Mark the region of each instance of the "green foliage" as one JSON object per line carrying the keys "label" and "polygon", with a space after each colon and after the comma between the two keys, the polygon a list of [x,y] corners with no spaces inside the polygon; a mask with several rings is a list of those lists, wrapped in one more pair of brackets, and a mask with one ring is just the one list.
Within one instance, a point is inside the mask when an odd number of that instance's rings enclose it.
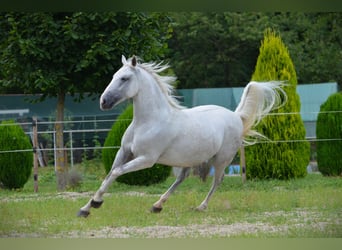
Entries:
{"label": "green foliage", "polygon": [[[169,58],[180,81],[180,88],[241,86],[247,82],[253,72],[258,55],[259,42],[266,27],[271,27],[279,31],[292,54],[291,58],[295,66],[299,83],[334,82],[342,83],[342,54],[340,53],[342,36],[342,12],[336,12],[280,12],[272,13],[242,12],[238,13],[232,12],[213,13],[207,12],[135,13],[110,12],[92,13],[54,13],[54,15],[45,13],[0,13],[0,51],[10,56],[27,56],[29,52],[34,62],[37,55],[49,55],[49,58],[42,62],[42,70],[54,65],[64,80],[71,79],[69,73],[77,69],[78,78],[69,82],[68,89],[69,93],[79,93],[84,84],[89,90],[84,92],[98,91],[92,82],[96,82],[101,85],[107,83],[111,72],[118,67],[121,54],[129,55],[136,54],[147,60],[152,60]],[[19,92],[39,83],[46,89],[42,93],[52,90],[44,81],[37,78],[30,86],[7,84],[0,85],[0,92]],[[17,59],[28,63],[18,64],[18,73],[26,72],[25,65],[31,66],[31,62],[24,58]],[[5,69],[14,61],[6,59],[0,69],[0,77]],[[33,33],[42,34],[42,38],[33,40],[29,37]],[[85,81],[83,76],[94,75],[92,80]],[[19,54],[17,38],[24,54]],[[50,70],[50,75],[55,74]],[[63,61],[66,66],[61,65]],[[25,28],[25,33],[21,32]]]}
{"label": "green foliage", "polygon": [[[323,175],[330,176],[338,176],[342,175],[342,108],[342,93],[340,92],[332,95],[328,98],[326,102],[322,104],[320,108],[320,112],[317,119],[316,132],[317,139],[328,140],[328,141],[317,141],[317,161],[319,170]],[[337,139],[331,141],[328,139]]]}
{"label": "green foliage", "polygon": [[271,27],[280,32],[283,40],[291,52],[291,57],[295,66],[299,83],[332,82],[342,83],[342,56],[341,52],[342,30],[342,12],[336,12],[331,13],[325,12],[316,13],[290,12],[281,12],[271,13],[243,12],[239,13],[231,12],[212,13],[208,12],[194,12],[188,13],[179,12],[170,14],[174,20],[173,28],[174,34],[169,42],[170,52],[169,56],[177,76],[180,81],[179,88],[220,87],[242,86],[250,80],[250,76],[253,72],[258,55],[259,42],[262,38],[265,28]]}
{"label": "green foliage", "polygon": [[[247,178],[267,179],[269,178],[288,179],[298,177],[304,177],[306,174],[306,168],[308,164],[310,155],[310,147],[309,142],[305,141],[301,142],[284,142],[284,141],[305,140],[305,128],[302,120],[299,114],[292,114],[300,111],[300,100],[296,90],[297,81],[295,70],[287,49],[278,35],[271,31],[267,30],[260,49],[260,53],[252,80],[259,81],[279,80],[287,82],[284,89],[288,97],[287,103],[282,107],[273,112],[280,115],[273,115],[265,117],[256,129],[272,141],[283,141],[273,143],[261,143],[246,148]],[[281,115],[281,113],[292,113],[288,115]]]}
{"label": "green foliage", "polygon": [[2,33],[0,48],[0,70],[3,75],[0,86],[5,90],[15,88],[25,93],[42,93],[42,99],[48,96],[55,96],[65,93],[69,93],[77,99],[81,99],[85,93],[95,94],[102,90],[109,81],[114,71],[121,66],[121,54],[128,56],[135,54],[147,60],[158,59],[163,56],[167,49],[166,41],[169,37],[172,30],[169,26],[169,18],[163,13],[153,13],[149,14],[129,12],[84,12],[56,13],[32,12],[22,13],[0,13],[0,29]]}
{"label": "green foliage", "polygon": [[324,12],[314,13],[292,12],[287,12],[272,16],[273,27],[281,32],[284,42],[287,44],[292,56],[293,62],[296,68],[299,83],[334,82],[342,83],[342,56],[341,52],[342,30],[342,12]]}
{"label": "green foliage", "polygon": [[[156,164],[151,168],[145,169],[134,172],[128,173],[118,177],[117,181],[131,185],[146,185],[146,186],[157,183],[165,181],[168,176],[169,176],[171,171],[171,167],[158,164]],[[124,111],[117,119],[107,137],[104,144],[104,147],[111,147],[121,145],[121,139],[125,131],[131,122],[133,117],[133,105],[129,105]],[[102,155],[103,163],[107,173],[110,171],[113,162],[116,154],[119,148],[103,148]]]}
{"label": "green foliage", "polygon": [[[101,92],[110,80],[114,71],[121,66],[120,58],[122,54],[129,56],[133,54],[139,55],[146,60],[156,59],[164,54],[167,49],[166,41],[169,37],[172,30],[169,26],[168,17],[162,13],[153,13],[149,14],[129,12],[71,12],[67,13],[59,12],[48,13],[44,12],[24,12],[0,13],[0,91],[8,93],[12,91],[33,94],[41,94],[37,101],[41,101],[48,97],[57,97],[57,108],[55,129],[56,133],[56,148],[64,148],[63,135],[63,123],[58,123],[64,119],[64,104],[66,92],[71,94],[76,101],[80,101],[86,93],[89,96]],[[57,180],[59,190],[65,189],[66,180],[65,176],[64,155],[62,151],[56,150]]]}
{"label": "green foliage", "polygon": [[189,13],[172,13],[175,20],[174,30],[174,34],[168,43],[171,50],[170,55],[175,72],[180,81],[179,88],[220,87],[235,86],[244,82],[248,81],[253,71],[258,52],[258,43],[262,37],[262,33],[265,28],[265,19],[251,13],[234,13],[230,12],[218,13],[202,13],[193,12]]}
{"label": "green foliage", "polygon": [[[12,152],[0,153],[0,182],[5,187],[11,189],[22,188],[28,180],[30,176],[32,170],[33,162],[33,156],[32,151],[24,151],[22,152]],[[27,135],[26,135],[21,127],[12,121],[3,121],[0,126],[0,150],[3,151],[19,150],[32,149],[32,146]]]}

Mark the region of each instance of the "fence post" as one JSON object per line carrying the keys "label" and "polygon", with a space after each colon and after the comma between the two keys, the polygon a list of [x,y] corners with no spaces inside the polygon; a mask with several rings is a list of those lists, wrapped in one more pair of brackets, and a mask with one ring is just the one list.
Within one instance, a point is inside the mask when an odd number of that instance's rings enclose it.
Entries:
{"label": "fence post", "polygon": [[56,157],[57,153],[56,152],[56,131],[53,131],[53,140],[54,156],[54,169],[56,173],[57,169],[57,166],[56,161],[57,163]]}
{"label": "fence post", "polygon": [[73,139],[72,130],[69,131],[70,148],[70,156],[71,168],[75,167],[74,166],[73,153]]}
{"label": "fence post", "polygon": [[38,143],[37,126],[37,119],[38,118],[34,117],[32,119],[33,141],[33,151],[34,155],[33,159],[34,179],[34,192],[38,192]]}
{"label": "fence post", "polygon": [[240,163],[242,175],[242,182],[245,183],[246,181],[246,170],[245,155],[245,151],[244,146],[243,144],[240,148]]}

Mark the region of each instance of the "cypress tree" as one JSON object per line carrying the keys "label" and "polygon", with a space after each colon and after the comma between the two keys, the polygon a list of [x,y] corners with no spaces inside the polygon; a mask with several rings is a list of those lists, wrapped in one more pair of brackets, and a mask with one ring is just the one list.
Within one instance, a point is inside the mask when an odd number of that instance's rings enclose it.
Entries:
{"label": "cypress tree", "polygon": [[[279,35],[270,30],[267,30],[260,48],[260,53],[258,57],[256,67],[252,77],[252,81],[268,81],[275,80],[284,81],[285,85],[284,90],[288,96],[286,104],[263,119],[256,129],[268,138],[271,142],[260,143],[246,147],[246,161],[247,169],[246,173],[248,178],[259,179],[287,179],[299,177],[304,177],[306,174],[306,168],[309,162],[310,154],[310,146],[309,142],[305,141],[305,130],[304,124],[298,112],[300,111],[300,101],[299,96],[296,92],[297,80],[295,69],[286,46],[283,43]],[[282,115],[285,113],[290,113],[292,114]],[[304,140],[300,142],[297,140]]]}
{"label": "cypress tree", "polygon": [[320,107],[320,112],[317,119],[316,134],[318,140],[317,145],[317,161],[319,170],[323,175],[328,176],[337,176],[342,175],[342,112],[342,92],[331,95]]}
{"label": "cypress tree", "polygon": [[0,153],[0,182],[5,188],[12,189],[22,188],[28,180],[31,174],[33,165],[33,159],[32,146],[28,137],[20,126],[12,121],[2,121],[0,127],[0,151],[10,151],[5,153]]}

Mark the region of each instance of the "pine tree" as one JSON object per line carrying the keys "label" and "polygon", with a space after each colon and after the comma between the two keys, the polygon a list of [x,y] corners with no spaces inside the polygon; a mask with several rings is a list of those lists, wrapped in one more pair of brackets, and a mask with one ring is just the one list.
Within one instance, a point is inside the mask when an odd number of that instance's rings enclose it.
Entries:
{"label": "pine tree", "polygon": [[[286,46],[283,43],[279,35],[270,30],[267,30],[260,48],[260,53],[257,60],[255,71],[252,77],[252,81],[268,81],[275,80],[284,81],[285,85],[284,90],[288,96],[286,104],[263,119],[256,129],[268,138],[271,142],[259,143],[246,148],[246,161],[247,169],[246,173],[248,178],[259,179],[267,179],[271,178],[280,179],[287,179],[305,176],[310,154],[310,146],[309,142],[305,141],[305,130],[304,124],[298,112],[300,111],[300,101],[299,96],[296,92],[297,80],[295,69]],[[291,113],[285,115],[284,113]],[[297,140],[304,140],[299,142]]]}
{"label": "pine tree", "polygon": [[340,92],[332,95],[321,105],[319,114],[317,120],[316,133],[317,139],[322,139],[317,141],[317,161],[319,170],[323,175],[330,176],[337,176],[342,175],[342,117],[342,92]]}

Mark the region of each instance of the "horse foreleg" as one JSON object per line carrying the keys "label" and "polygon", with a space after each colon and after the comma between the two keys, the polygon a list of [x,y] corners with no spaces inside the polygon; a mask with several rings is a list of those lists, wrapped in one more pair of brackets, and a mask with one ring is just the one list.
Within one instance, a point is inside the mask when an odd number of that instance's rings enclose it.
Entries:
{"label": "horse foreleg", "polygon": [[118,176],[115,176],[111,173],[114,171],[111,171],[106,177],[102,183],[100,187],[95,194],[92,199],[89,200],[87,204],[80,209],[77,215],[77,216],[82,217],[87,217],[90,213],[90,209],[93,208],[100,208],[103,202],[103,201],[102,197],[107,190],[108,188],[111,184]]}
{"label": "horse foreleg", "polygon": [[90,214],[90,209],[92,208],[96,208],[100,207],[103,202],[102,197],[112,182],[118,177],[126,173],[136,171],[150,167],[156,162],[154,161],[153,161],[149,158],[145,156],[140,156],[138,157],[133,159],[127,162],[121,166],[116,167],[116,164],[115,166],[107,176],[105,180],[103,182],[101,186],[94,196],[85,206],[81,208],[77,216],[86,217]]}
{"label": "horse foreleg", "polygon": [[179,185],[183,182],[185,178],[189,176],[190,170],[192,168],[183,168],[179,175],[177,176],[176,180],[170,187],[160,198],[157,202],[154,203],[151,209],[151,212],[157,213],[161,211],[163,203],[165,203],[169,197]]}
{"label": "horse foreleg", "polygon": [[125,162],[130,161],[133,157],[131,152],[125,152],[121,149],[120,149],[117,154],[117,155],[116,159],[115,159],[111,170],[106,177],[92,199],[89,200],[87,204],[80,209],[77,215],[80,217],[87,217],[90,213],[90,209],[93,208],[98,208],[102,205],[103,201],[102,197],[103,195],[111,184],[118,176],[118,175],[113,174],[114,170],[115,169],[122,166]]}

